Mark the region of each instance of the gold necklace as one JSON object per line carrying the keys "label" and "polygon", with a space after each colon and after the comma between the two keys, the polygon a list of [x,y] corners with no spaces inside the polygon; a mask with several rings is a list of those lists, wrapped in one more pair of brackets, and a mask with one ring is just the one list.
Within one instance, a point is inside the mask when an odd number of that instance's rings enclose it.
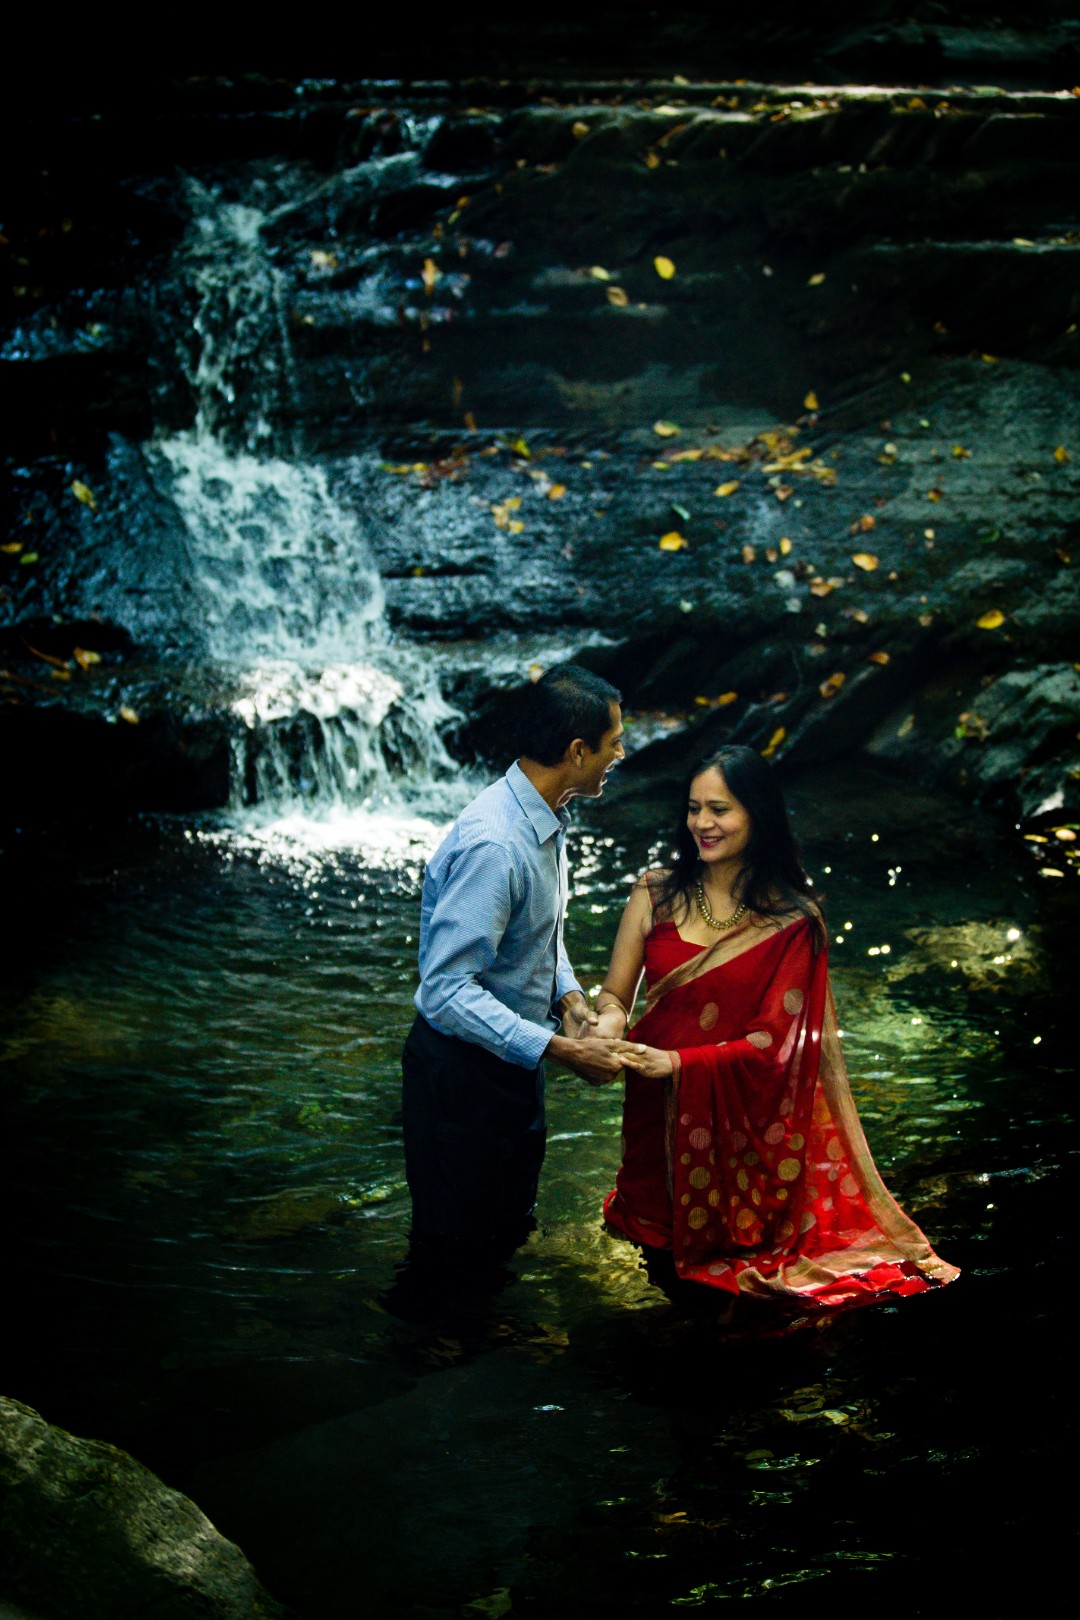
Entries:
{"label": "gold necklace", "polygon": [[717,931],[733,928],[746,914],[749,908],[745,902],[741,902],[731,916],[726,919],[719,919],[714,916],[707,902],[702,881],[698,879],[695,886],[696,901],[698,909],[706,925]]}

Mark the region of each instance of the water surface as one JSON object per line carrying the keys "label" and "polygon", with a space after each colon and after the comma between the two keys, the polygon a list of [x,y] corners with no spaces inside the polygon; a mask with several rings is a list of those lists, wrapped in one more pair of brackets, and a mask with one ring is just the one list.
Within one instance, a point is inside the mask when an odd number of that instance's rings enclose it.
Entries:
{"label": "water surface", "polygon": [[[964,1277],[943,1292],[878,1306],[789,1339],[727,1338],[707,1311],[687,1316],[648,1284],[634,1250],[604,1234],[597,1216],[618,1162],[619,1093],[553,1074],[539,1228],[498,1281],[425,1311],[401,1281],[409,1214],[400,1147],[398,1055],[412,1012],[420,872],[437,823],[421,803],[320,827],[300,820],[268,830],[161,821],[82,839],[15,837],[4,860],[16,954],[7,982],[0,1064],[7,1122],[10,1266],[5,1388],[55,1422],[121,1444],[191,1495],[253,1558],[265,1583],[304,1617],[681,1611],[741,1599],[814,1604],[902,1598],[911,1613],[936,1613],[946,1586],[1002,1614],[1021,1566],[1008,1549],[1052,1525],[1065,1410],[1054,1402],[1064,1340],[1054,1332],[1071,1072],[1064,1041],[1072,983],[1047,891],[992,828],[946,803],[870,778],[801,780],[793,796],[811,867],[828,894],[834,980],[851,1076],[873,1150],[893,1190]],[[569,949],[585,984],[598,985],[628,881],[663,849],[661,802],[644,791],[578,815]]]}

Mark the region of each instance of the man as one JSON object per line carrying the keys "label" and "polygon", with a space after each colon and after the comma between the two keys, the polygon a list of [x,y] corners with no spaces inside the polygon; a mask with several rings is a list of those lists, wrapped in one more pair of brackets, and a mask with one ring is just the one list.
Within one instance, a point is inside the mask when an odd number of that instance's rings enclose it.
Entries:
{"label": "man", "polygon": [[522,728],[523,756],[463,811],[427,866],[422,896],[417,1015],[403,1053],[403,1114],[407,1176],[413,1201],[413,1239],[431,1245],[520,1242],[530,1223],[545,1146],[544,1061],[549,1058],[594,1084],[609,1082],[623,1069],[614,1044],[587,1033],[595,1019],[567,960],[562,933],[567,896],[566,805],[573,796],[600,797],[608,771],[623,757],[620,694],[609,683],[579,665],[567,664],[550,669],[527,693]]}

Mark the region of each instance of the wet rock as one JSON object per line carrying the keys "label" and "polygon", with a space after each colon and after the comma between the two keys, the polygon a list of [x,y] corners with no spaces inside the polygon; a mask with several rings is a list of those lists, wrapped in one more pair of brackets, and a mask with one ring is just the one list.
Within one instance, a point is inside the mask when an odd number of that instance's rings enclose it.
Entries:
{"label": "wet rock", "polygon": [[165,1485],[126,1453],[102,1442],[74,1437],[46,1423],[36,1412],[14,1400],[0,1398],[0,1541],[5,1595],[59,1620],[141,1620],[274,1620],[285,1612],[264,1590],[240,1549],[220,1535],[193,1502]]}
{"label": "wet rock", "polygon": [[244,1241],[268,1241],[292,1236],[308,1228],[341,1218],[348,1213],[350,1206],[339,1191],[315,1187],[288,1189],[264,1198],[249,1201],[230,1216],[229,1230]]}
{"label": "wet rock", "polygon": [[[1074,553],[1080,494],[1066,424],[1080,418],[1075,235],[1060,209],[1077,182],[1076,97],[1037,89],[772,85],[740,76],[726,82],[499,84],[204,81],[169,91],[144,175],[124,173],[134,102],[50,135],[52,225],[18,224],[28,283],[0,363],[23,410],[26,457],[11,473],[0,616],[11,628],[101,618],[131,638],[124,686],[55,677],[19,664],[5,692],[8,747],[39,809],[62,791],[58,771],[30,759],[39,712],[43,755],[92,756],[89,725],[112,725],[117,703],[139,711],[140,727],[101,743],[124,805],[205,806],[262,792],[258,760],[233,721],[241,678],[282,651],[311,678],[329,661],[355,666],[381,613],[402,644],[439,642],[442,690],[466,710],[454,739],[465,758],[501,751],[531,637],[611,668],[645,738],[640,769],[710,739],[741,738],[795,764],[916,740],[924,771],[1005,803],[1008,773],[1023,770],[1025,814],[1070,770],[1066,734],[1017,709],[1033,740],[996,749],[954,735],[977,695],[1009,674],[1068,662],[1080,622]],[[938,57],[975,47],[931,24],[847,23],[821,38],[794,14],[775,35],[854,61],[884,49]],[[325,695],[275,717],[287,763],[274,779],[306,793],[326,752]],[[88,383],[69,425],[48,419],[49,367],[86,362]],[[81,199],[89,155],[109,174],[106,218],[128,258],[96,228]],[[227,665],[216,702],[182,700],[181,665],[207,687]],[[491,667],[491,637],[519,637],[522,658]],[[122,405],[128,355],[138,356],[140,410]],[[408,725],[388,751],[417,758]],[[141,660],[146,682],[138,705],[127,697]]]}

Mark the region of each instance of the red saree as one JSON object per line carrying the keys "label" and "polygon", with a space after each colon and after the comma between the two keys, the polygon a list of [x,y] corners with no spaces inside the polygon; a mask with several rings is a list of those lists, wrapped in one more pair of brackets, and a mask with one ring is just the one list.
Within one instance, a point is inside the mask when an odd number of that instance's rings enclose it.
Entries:
{"label": "red saree", "polygon": [[752,920],[706,949],[684,941],[670,922],[656,925],[646,941],[645,966],[650,1002],[630,1037],[673,1052],[674,1075],[666,1082],[626,1072],[623,1163],[603,1210],[610,1226],[641,1245],[672,1250],[677,1276],[737,1295],[789,1300],[815,1310],[866,1303],[879,1296],[911,1294],[953,1280],[958,1270],[942,1261],[889,1195],[873,1162],[854,1106],[836,1028],[825,948],[814,954],[810,925],[803,917],[779,927]]}

